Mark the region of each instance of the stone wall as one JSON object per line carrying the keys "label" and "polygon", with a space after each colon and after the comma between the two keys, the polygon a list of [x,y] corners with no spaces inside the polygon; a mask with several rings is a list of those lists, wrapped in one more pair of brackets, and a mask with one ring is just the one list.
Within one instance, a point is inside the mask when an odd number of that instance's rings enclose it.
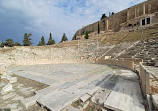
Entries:
{"label": "stone wall", "polygon": [[158,5],[157,0],[149,0],[147,1],[142,3],[134,6],[122,11],[115,14],[109,17],[99,21],[92,24],[86,26],[81,29],[80,29],[76,32],[76,36],[80,36],[82,34],[87,32],[85,31],[92,32],[97,32],[98,28],[98,22],[100,23],[100,30],[103,31],[113,30],[114,31],[119,31],[121,29],[128,29],[129,27],[132,28],[137,26],[138,28],[140,25],[140,20],[143,18],[150,16],[152,16],[152,23],[158,23]]}
{"label": "stone wall", "polygon": [[140,65],[140,74],[139,72],[140,79],[140,83],[142,92],[145,98],[146,97],[147,99],[147,94],[150,94],[150,75],[146,68],[141,64]]}
{"label": "stone wall", "polygon": [[55,48],[51,46],[44,46],[40,47],[36,46],[26,47],[21,46],[21,47],[4,48],[0,48],[0,64],[22,64],[20,65],[29,64],[39,64],[56,63],[66,63],[79,62],[79,59],[77,57],[78,53],[75,47],[67,48],[69,47],[63,48]]}
{"label": "stone wall", "polygon": [[96,62],[96,63],[101,64],[112,65],[125,68],[135,71],[135,66],[134,61],[128,60],[121,60],[109,59],[105,59],[103,56],[101,59]]}

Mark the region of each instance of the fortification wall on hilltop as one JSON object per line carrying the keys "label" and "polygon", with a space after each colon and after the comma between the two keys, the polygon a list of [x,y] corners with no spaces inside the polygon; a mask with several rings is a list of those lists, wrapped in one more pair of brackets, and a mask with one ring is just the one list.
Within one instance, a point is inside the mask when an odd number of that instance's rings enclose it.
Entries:
{"label": "fortification wall on hilltop", "polygon": [[135,28],[133,27],[139,28],[137,27],[141,26],[140,20],[146,17],[152,17],[151,22],[153,24],[158,23],[158,5],[157,0],[149,0],[145,2],[144,2],[129,8],[115,14],[107,18],[106,18],[94,23],[86,26],[81,29],[80,29],[76,32],[76,36],[79,36],[88,31],[89,32],[97,32],[98,28],[98,22],[99,22],[100,26],[100,30],[103,31],[109,31],[107,30],[117,31],[115,32],[122,30],[129,30],[131,28]]}
{"label": "fortification wall on hilltop", "polygon": [[78,53],[75,48],[71,47],[72,48],[54,48],[51,46],[47,46],[37,47],[35,46],[27,47],[19,46],[21,47],[4,48],[0,48],[0,64],[11,64],[26,65],[41,64],[58,63],[73,63],[80,62],[78,58],[77,57]]}

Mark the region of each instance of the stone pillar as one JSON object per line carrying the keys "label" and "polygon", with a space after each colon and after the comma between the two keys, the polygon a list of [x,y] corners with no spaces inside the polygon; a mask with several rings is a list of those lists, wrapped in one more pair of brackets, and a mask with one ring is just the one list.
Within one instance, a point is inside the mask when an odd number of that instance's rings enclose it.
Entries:
{"label": "stone pillar", "polygon": [[105,18],[103,21],[103,31],[105,31],[105,26],[106,28],[105,22]]}
{"label": "stone pillar", "polygon": [[137,16],[137,9],[135,7],[135,19]]}
{"label": "stone pillar", "polygon": [[146,14],[145,9],[145,4],[143,4],[143,14]]}
{"label": "stone pillar", "polygon": [[107,24],[106,28],[107,26],[107,30],[109,30],[109,20],[107,18],[106,22]]}
{"label": "stone pillar", "polygon": [[138,5],[137,12],[137,17],[139,17],[139,7]]}
{"label": "stone pillar", "polygon": [[151,4],[149,4],[148,7],[148,14],[152,13],[151,12]]}
{"label": "stone pillar", "polygon": [[127,21],[129,21],[129,15],[130,15],[128,10],[127,13]]}

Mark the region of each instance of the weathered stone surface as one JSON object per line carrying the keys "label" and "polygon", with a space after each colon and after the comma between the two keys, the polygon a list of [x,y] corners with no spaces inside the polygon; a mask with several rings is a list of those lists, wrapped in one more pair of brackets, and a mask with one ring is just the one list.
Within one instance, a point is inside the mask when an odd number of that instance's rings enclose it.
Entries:
{"label": "weathered stone surface", "polygon": [[139,83],[134,82],[127,80],[120,79],[118,83],[116,85],[113,90],[110,94],[106,100],[104,104],[104,107],[114,110],[125,111],[145,111],[145,109],[142,103],[143,103],[143,101],[140,89]]}
{"label": "weathered stone surface", "polygon": [[44,106],[45,106],[49,109],[53,111],[59,111],[63,109],[65,107],[73,102],[79,98],[78,95],[69,93],[70,92],[62,91],[55,91],[55,92],[50,94],[43,97],[39,100],[37,101]]}
{"label": "weathered stone surface", "polygon": [[115,76],[111,78],[105,82],[103,84],[101,87],[102,88],[98,88],[100,89],[93,95],[92,99],[91,99],[93,103],[103,106],[104,103],[107,98],[112,91],[114,87],[118,81],[118,76],[113,75]]}
{"label": "weathered stone surface", "polygon": [[[56,68],[54,63],[53,70],[54,71],[52,74],[46,73],[45,72],[45,77],[61,79],[63,81],[59,82],[59,81],[53,84],[52,84],[46,88],[38,91],[36,91],[36,95],[33,97],[28,98],[23,100],[22,102],[26,108],[36,103],[36,101],[42,105],[43,106],[47,106],[45,107],[49,108],[49,104],[53,104],[51,99],[54,94],[59,92],[63,92],[59,95],[54,96],[54,102],[56,101],[59,105],[58,101],[61,101],[60,98],[61,95],[69,95],[68,98],[63,99],[67,102],[64,103],[63,101],[63,104],[72,103],[74,99],[72,98],[78,99],[84,95],[87,94],[91,95],[98,90],[97,84],[98,86],[99,84],[97,83],[101,83],[102,79],[107,76],[107,78],[110,77],[108,73],[110,72],[111,77],[113,75],[113,71],[106,66],[100,65],[94,65],[88,64],[90,65],[84,64],[66,64],[61,66],[64,66],[57,69]],[[40,65],[45,67],[44,68],[44,69],[46,72],[51,70],[50,65]],[[37,77],[38,76],[42,76],[44,74],[37,72],[39,73],[35,73]],[[31,67],[28,68],[34,70],[38,71],[37,68],[35,70],[32,65]],[[70,72],[70,69],[72,72],[70,73],[64,73],[64,71],[66,71]],[[29,73],[33,75],[33,73],[29,72]],[[68,80],[66,76],[66,75],[68,75]],[[44,101],[48,101],[51,103],[46,102]],[[56,71],[60,72],[59,73],[55,72]],[[25,69],[27,69],[28,70],[26,66]],[[77,68],[73,68],[76,67],[77,65]],[[64,78],[61,77],[64,76]],[[70,77],[71,79],[71,80],[69,79]],[[69,80],[69,82],[66,81]],[[68,99],[71,98],[73,99]]]}
{"label": "weathered stone surface", "polygon": [[155,67],[158,67],[158,60],[155,64]]}
{"label": "weathered stone surface", "polygon": [[[44,47],[44,46],[42,47],[23,47],[5,48],[1,48],[0,51],[0,55],[1,55],[0,59],[0,63],[4,63],[4,61],[8,64],[12,64],[29,65],[41,64],[62,63],[74,63],[81,62],[81,59],[80,61],[78,57],[77,59],[77,53],[78,55],[76,48],[74,47],[57,48],[50,46]],[[0,71],[1,73],[1,69]],[[9,51],[6,51],[7,50]]]}
{"label": "weathered stone surface", "polygon": [[71,105],[70,105],[66,107],[62,110],[60,111],[82,111],[78,108],[76,108]]}
{"label": "weathered stone surface", "polygon": [[0,88],[4,86],[6,84],[4,83],[0,83]]}
{"label": "weathered stone surface", "polygon": [[39,96],[35,95],[37,96],[35,96],[28,98],[22,100],[21,102],[25,107],[26,108],[27,108],[35,104],[36,104],[36,100],[39,99]]}
{"label": "weathered stone surface", "polygon": [[87,94],[86,94],[83,96],[79,98],[83,101],[81,102],[86,102],[91,96]]}
{"label": "weathered stone surface", "polygon": [[12,84],[8,83],[10,84],[8,84],[2,88],[1,94],[2,93],[8,92],[12,90]]}
{"label": "weathered stone surface", "polygon": [[153,101],[154,108],[158,110],[158,95],[152,95],[152,103]]}
{"label": "weathered stone surface", "polygon": [[1,79],[6,79],[7,77],[7,73],[3,73],[5,74],[1,75]]}
{"label": "weathered stone surface", "polygon": [[147,101],[148,105],[147,109],[148,111],[152,111],[153,108],[151,107],[153,107],[151,99],[151,96],[147,94]]}
{"label": "weathered stone surface", "polygon": [[17,94],[10,92],[12,93],[9,93],[3,96],[2,97],[3,100],[11,99],[15,97],[16,95]]}
{"label": "weathered stone surface", "polygon": [[[104,98],[99,100],[100,101],[99,103],[103,104],[105,100],[117,82],[119,77],[127,81],[133,82],[137,82],[138,77],[131,71],[127,70],[121,70],[122,74],[121,75],[123,76],[117,75],[117,77],[114,76],[114,70],[104,65],[83,64],[59,64],[61,65],[55,64],[47,65],[27,66],[20,66],[8,69],[18,74],[19,76],[32,78],[34,80],[41,82],[43,77],[44,78],[45,78],[43,82],[48,84],[51,85],[44,89],[37,91],[36,90],[36,95],[32,97],[24,99],[20,97],[18,97],[14,96],[15,100],[20,99],[18,98],[22,99],[22,101],[23,105],[27,108],[33,105],[37,102],[41,105],[51,110],[53,110],[57,111],[61,110],[72,103],[73,102],[79,99],[80,99],[84,102],[98,91],[98,89],[106,89],[110,90],[108,94],[106,93],[100,93],[102,94],[99,98],[103,95],[106,94],[108,95]],[[20,90],[23,92],[28,92],[32,89],[30,88],[25,88]],[[55,82],[50,83],[49,80],[55,80]],[[135,97],[136,99],[137,101],[137,97]],[[20,86],[16,86],[19,87],[20,89]],[[37,77],[38,79],[35,78]]]}
{"label": "weathered stone surface", "polygon": [[8,79],[10,83],[14,83],[17,82],[17,77],[8,77],[10,78],[6,78]]}

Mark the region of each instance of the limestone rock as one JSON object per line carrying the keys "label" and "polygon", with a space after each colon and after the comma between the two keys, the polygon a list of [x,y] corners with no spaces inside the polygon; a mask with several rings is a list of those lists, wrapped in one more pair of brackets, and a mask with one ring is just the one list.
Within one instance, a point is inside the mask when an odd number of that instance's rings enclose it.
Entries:
{"label": "limestone rock", "polygon": [[86,102],[91,96],[87,94],[86,94],[80,98],[83,102]]}
{"label": "limestone rock", "polygon": [[14,83],[17,82],[17,77],[12,77],[10,76],[6,79],[8,79],[10,83]]}
{"label": "limestone rock", "polygon": [[8,84],[2,88],[1,94],[2,93],[3,93],[11,91],[13,88],[12,89],[12,84],[8,83],[10,84]]}

